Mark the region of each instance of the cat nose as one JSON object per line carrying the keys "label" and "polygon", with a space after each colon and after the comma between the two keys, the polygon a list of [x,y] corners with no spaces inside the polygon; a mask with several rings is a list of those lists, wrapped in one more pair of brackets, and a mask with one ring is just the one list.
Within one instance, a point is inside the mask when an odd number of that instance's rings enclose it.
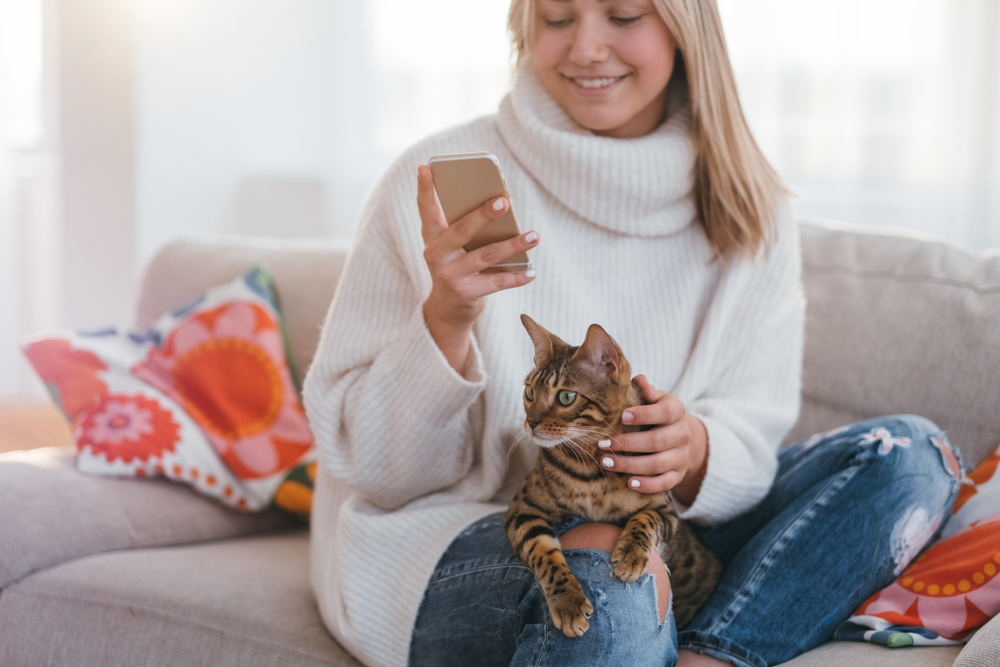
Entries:
{"label": "cat nose", "polygon": [[542,422],[542,418],[538,417],[532,417],[530,416],[525,419],[526,424],[532,429]]}

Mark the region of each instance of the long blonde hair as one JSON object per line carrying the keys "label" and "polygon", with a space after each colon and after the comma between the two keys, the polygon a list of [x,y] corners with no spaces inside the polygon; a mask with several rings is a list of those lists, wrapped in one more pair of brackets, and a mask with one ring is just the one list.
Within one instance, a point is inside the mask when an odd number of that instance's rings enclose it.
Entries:
{"label": "long blonde hair", "polygon": [[[743,114],[715,0],[651,0],[674,39],[681,57],[676,59],[673,77],[686,77],[692,113],[692,134],[697,150],[695,166],[695,196],[700,220],[717,258],[738,250],[752,255],[773,243],[779,196],[789,192],[754,141]],[[518,63],[527,53],[535,22],[535,0],[512,0],[508,18],[508,27]]]}

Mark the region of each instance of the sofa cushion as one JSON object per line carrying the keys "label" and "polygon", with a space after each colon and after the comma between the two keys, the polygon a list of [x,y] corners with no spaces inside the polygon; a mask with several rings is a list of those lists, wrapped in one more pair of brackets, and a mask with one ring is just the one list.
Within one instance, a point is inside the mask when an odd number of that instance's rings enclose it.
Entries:
{"label": "sofa cushion", "polygon": [[[309,584],[308,534],[299,531],[164,549],[132,550],[81,559],[37,574],[5,590],[0,600],[0,663],[8,667],[46,666],[101,667],[129,666],[250,667],[266,665],[356,667],[360,665],[331,638],[322,624]],[[897,650],[851,642],[829,642],[785,664],[789,667],[949,667],[962,647],[939,647]]]}
{"label": "sofa cushion", "polygon": [[1000,667],[1000,616],[996,616],[973,636],[955,661],[953,667]]}
{"label": "sofa cushion", "polygon": [[124,666],[249,667],[282,665],[291,667],[360,666],[326,633],[309,585],[309,554],[308,533],[301,531],[165,549],[131,550],[80,559],[30,577],[4,591],[0,603],[0,664],[10,667],[40,666],[107,667]]}
{"label": "sofa cushion", "polygon": [[790,443],[841,425],[886,414],[915,413],[932,419],[948,433],[950,442],[962,451],[967,466],[977,466],[1000,441],[1000,252],[976,255],[924,236],[815,221],[801,223],[806,319],[803,406],[800,418],[788,439]]}
{"label": "sofa cushion", "polygon": [[[133,550],[81,559],[37,574],[4,591],[0,601],[0,663],[6,667],[119,666],[253,667],[266,665],[360,667],[330,636],[322,624],[309,584],[308,535],[301,531],[165,549]],[[954,661],[961,647],[938,647],[897,650],[853,642],[829,642],[785,664],[790,667],[947,667]]]}
{"label": "sofa cushion", "polygon": [[962,646],[927,647],[892,649],[873,644],[854,642],[830,641],[781,665],[781,667],[951,667],[961,650]]}
{"label": "sofa cushion", "polygon": [[274,279],[299,381],[303,379],[316,348],[322,324],[330,304],[347,255],[348,242],[325,239],[298,239],[286,240],[251,237],[219,236],[202,236],[170,243],[161,248],[147,266],[142,280],[136,318],[138,327],[147,327],[163,313],[187,302],[211,287],[232,280],[260,262],[267,267]]}
{"label": "sofa cushion", "polygon": [[225,538],[271,530],[298,521],[288,514],[274,511],[255,514],[238,513],[195,493],[186,486],[160,479],[141,480],[98,477],[79,472],[75,466],[73,449],[45,448],[0,454],[0,587],[7,596],[6,586],[33,572],[84,556],[120,549],[189,543],[203,540]]}

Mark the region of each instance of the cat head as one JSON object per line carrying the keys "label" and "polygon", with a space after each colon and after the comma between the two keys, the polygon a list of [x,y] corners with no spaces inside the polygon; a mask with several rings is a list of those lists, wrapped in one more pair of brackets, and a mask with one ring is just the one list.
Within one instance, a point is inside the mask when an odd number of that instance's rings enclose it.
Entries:
{"label": "cat head", "polygon": [[533,321],[529,316],[521,314],[521,319],[535,347],[534,368],[526,378],[523,398],[526,415],[523,427],[539,446],[550,447],[570,442],[590,446],[623,431],[620,419],[623,410],[633,404],[629,395],[631,381],[629,365],[617,343],[600,325],[593,324],[589,327],[584,342],[578,347],[571,346]]}

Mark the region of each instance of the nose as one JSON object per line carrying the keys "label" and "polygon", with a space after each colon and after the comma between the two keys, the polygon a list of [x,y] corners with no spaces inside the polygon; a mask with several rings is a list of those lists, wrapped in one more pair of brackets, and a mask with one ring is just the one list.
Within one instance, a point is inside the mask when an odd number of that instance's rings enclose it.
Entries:
{"label": "nose", "polygon": [[604,61],[608,55],[608,48],[599,19],[586,15],[579,18],[569,53],[570,60],[579,65],[583,66]]}
{"label": "nose", "polygon": [[537,426],[544,420],[540,417],[526,416],[525,422],[529,428],[533,430]]}

